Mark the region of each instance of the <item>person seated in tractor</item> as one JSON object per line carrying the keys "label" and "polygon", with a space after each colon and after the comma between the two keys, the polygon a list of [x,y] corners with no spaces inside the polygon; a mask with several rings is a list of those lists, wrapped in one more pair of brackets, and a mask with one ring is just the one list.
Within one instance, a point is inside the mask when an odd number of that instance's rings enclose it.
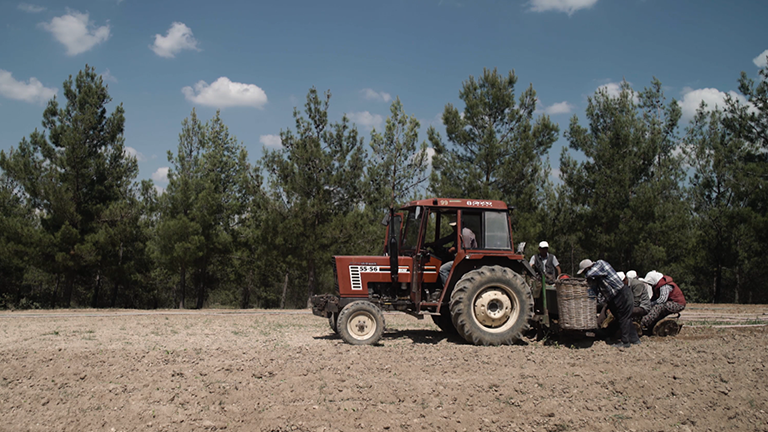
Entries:
{"label": "person seated in tractor", "polygon": [[651,307],[647,314],[641,320],[641,327],[648,329],[652,329],[655,324],[668,315],[682,311],[686,305],[686,301],[682,291],[672,278],[657,271],[653,270],[640,280],[652,286],[653,296],[651,299]]}
{"label": "person seated in tractor", "polygon": [[[453,242],[453,245],[447,251],[454,257],[457,251],[456,246],[458,245],[457,224],[456,220],[450,220],[449,225],[452,229],[452,233],[442,238],[430,243],[425,244],[426,247],[433,247],[444,246],[449,243]],[[462,228],[461,238],[464,248],[471,249],[476,249],[478,245],[474,232],[465,226]],[[446,284],[454,261],[450,260],[443,263],[440,268],[439,273],[440,278],[443,288]]]}
{"label": "person seated in tractor", "polygon": [[555,255],[548,252],[549,248],[548,242],[544,241],[539,243],[538,253],[530,258],[530,266],[539,273],[539,276],[544,275],[547,284],[554,284],[560,275],[561,271],[558,260]]}

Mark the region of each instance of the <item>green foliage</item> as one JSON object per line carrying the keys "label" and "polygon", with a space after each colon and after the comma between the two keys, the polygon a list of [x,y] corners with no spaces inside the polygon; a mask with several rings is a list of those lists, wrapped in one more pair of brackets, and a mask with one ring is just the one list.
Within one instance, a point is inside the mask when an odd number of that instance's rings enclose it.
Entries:
{"label": "green foliage", "polygon": [[[113,217],[116,207],[124,204],[132,195],[131,185],[138,172],[136,160],[126,155],[123,136],[125,119],[122,104],[116,107],[111,115],[107,115],[107,106],[112,100],[100,76],[88,65],[74,80],[70,77],[62,86],[65,102],[62,106],[54,96],[43,113],[43,132],[35,131],[8,154],[0,152],[0,166],[15,183],[23,202],[39,214],[41,228],[40,257],[48,272],[64,278],[64,289],[60,302],[69,307],[76,289],[82,302],[84,296],[91,294],[92,303],[97,303],[104,255],[115,254],[112,243],[103,241],[107,235],[101,232],[106,218]],[[59,295],[54,291],[54,303]]]}
{"label": "green foliage", "polygon": [[210,291],[232,285],[230,278],[235,267],[231,258],[237,247],[237,242],[243,234],[240,228],[248,218],[246,213],[254,188],[245,148],[235,137],[230,135],[218,112],[208,123],[201,123],[193,109],[189,118],[183,121],[176,155],[168,152],[168,159],[173,165],[168,174],[169,182],[167,190],[158,200],[159,217],[152,246],[152,256],[166,271],[178,274],[178,286],[174,301],[181,309],[187,305],[187,282],[191,281],[195,291],[195,307],[202,308]]}
{"label": "green foliage", "polygon": [[26,204],[19,194],[18,184],[4,174],[0,172],[0,297],[0,308],[22,307],[20,304],[25,297],[24,288],[24,278],[26,273],[37,264],[38,249],[37,244],[38,229],[32,208]]}
{"label": "green foliage", "polygon": [[683,279],[673,266],[684,257],[688,219],[680,185],[684,175],[677,152],[678,139],[676,135],[677,124],[681,115],[679,105],[673,100],[667,104],[659,81],[654,79],[651,86],[637,95],[625,81],[622,85],[620,96],[612,97],[603,89],[599,89],[589,100],[586,114],[589,126],[581,126],[574,115],[566,135],[570,149],[582,152],[587,159],[582,162],[576,161],[565,148],[561,155],[561,168],[563,183],[561,194],[562,206],[570,206],[573,214],[561,229],[562,234],[577,229],[582,237],[580,243],[586,255],[607,260],[620,269],[635,269],[640,273],[654,269],[676,274],[676,278]]}
{"label": "green foliage", "polygon": [[[277,219],[272,222],[274,237],[280,239],[272,250],[288,263],[301,267],[305,276],[300,278],[307,286],[303,299],[306,305],[307,296],[313,296],[321,282],[325,289],[330,288],[330,257],[335,253],[348,253],[349,247],[357,238],[352,226],[340,222],[353,213],[360,214],[364,188],[363,178],[366,162],[366,155],[357,131],[344,116],[340,122],[330,124],[327,117],[331,92],[327,92],[321,97],[313,87],[308,93],[303,116],[298,110],[294,110],[295,132],[289,129],[281,132],[282,149],[265,151],[260,164],[267,174],[272,202],[272,217]],[[301,282],[291,279],[292,286]],[[288,271],[284,264],[280,271]]]}
{"label": "green foliage", "polygon": [[417,118],[407,115],[399,98],[392,103],[384,131],[372,131],[369,149],[346,117],[335,123],[328,119],[330,95],[310,88],[303,110],[294,109],[294,127],[281,131],[282,148],[267,151],[255,167],[250,166],[244,144],[231,135],[220,114],[201,122],[194,109],[182,125],[176,153],[169,152],[169,187],[159,195],[151,181],[136,182],[137,160],[127,154],[123,134],[126,115],[121,104],[107,110],[112,101],[102,79],[89,67],[64,82],[63,100],[52,99],[43,113],[43,128],[22,139],[17,147],[0,153],[0,308],[33,308],[70,305],[100,307],[306,307],[308,295],[332,290],[331,255],[381,254],[383,243],[382,211],[418,197],[426,191],[437,196],[503,200],[516,209],[512,220],[516,238],[532,245],[547,239],[566,273],[574,273],[581,258],[606,259],[618,269],[645,272],[655,269],[674,277],[691,301],[768,302],[768,269],[761,263],[768,250],[768,68],[761,69],[759,81],[742,74],[738,86],[747,102],[729,96],[723,110],[707,111],[703,105],[682,138],[679,134],[680,107],[666,99],[659,80],[637,93],[625,82],[618,97],[599,89],[588,101],[584,125],[574,116],[565,135],[569,145],[560,155],[562,184],[549,181],[548,153],[560,130],[547,116],[534,117],[537,97],[531,85],[516,96],[517,76],[486,69],[479,78],[469,77],[459,93],[464,108],[445,105],[445,141],[433,127],[427,133],[435,157],[430,162],[427,142],[419,142]]}
{"label": "green foliage", "polygon": [[379,133],[374,130],[371,134],[371,158],[367,171],[371,189],[367,198],[370,207],[375,210],[377,214],[383,214],[385,210],[411,200],[420,186],[428,179],[429,162],[426,142],[418,143],[418,131],[420,124],[414,116],[406,116],[401,102],[398,97],[391,105],[390,110],[391,115],[387,119],[384,134]]}
{"label": "green foliage", "polygon": [[766,153],[768,124],[768,69],[764,68],[760,71],[761,80],[757,85],[742,72],[738,87],[747,100],[746,104],[739,103],[737,99],[728,97],[724,113],[718,110],[707,113],[703,103],[686,134],[687,156],[693,172],[689,189],[692,205],[693,220],[696,228],[696,240],[691,267],[695,269],[700,298],[717,302],[764,302],[768,300],[768,290],[764,281],[768,273],[761,259],[768,251],[768,207],[768,157]]}
{"label": "green foliage", "polygon": [[429,139],[434,149],[433,168],[429,190],[437,196],[465,198],[500,199],[516,209],[513,227],[518,234],[518,238],[534,238],[541,232],[540,210],[550,166],[544,161],[549,150],[558,137],[559,129],[545,114],[533,120],[536,107],[536,94],[531,85],[524,91],[517,102],[515,92],[517,78],[512,71],[505,77],[495,70],[485,69],[479,80],[471,76],[464,82],[459,95],[465,106],[462,112],[451,104],[447,104],[442,117],[449,145],[445,143],[433,127],[428,130]]}

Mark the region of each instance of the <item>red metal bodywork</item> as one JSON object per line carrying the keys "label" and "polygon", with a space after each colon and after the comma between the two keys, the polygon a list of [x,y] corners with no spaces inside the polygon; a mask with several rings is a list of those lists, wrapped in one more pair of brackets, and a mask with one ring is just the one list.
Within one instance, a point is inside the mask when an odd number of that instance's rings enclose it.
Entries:
{"label": "red metal bodywork", "polygon": [[[334,256],[339,297],[345,299],[369,297],[369,283],[392,283],[390,275],[390,256]],[[443,262],[435,256],[429,255],[420,256],[416,253],[423,249],[423,234],[426,227],[426,216],[419,230],[422,234],[416,249],[412,255],[403,255],[398,257],[399,265],[397,283],[408,284],[412,287],[409,298],[416,304],[422,303],[420,288],[423,284],[432,284],[439,280],[439,269]],[[503,201],[489,200],[475,200],[444,198],[414,200],[402,207],[403,212],[422,206],[429,211],[461,210],[483,210],[508,211],[507,205]],[[466,260],[472,261],[494,256],[511,260],[524,260],[523,256],[515,253],[511,250],[472,249],[458,249],[449,280],[453,277],[453,271],[457,268],[456,264]],[[420,271],[414,271],[415,266],[419,267]],[[441,303],[444,292],[437,304]],[[513,245],[510,233],[510,245]],[[508,230],[511,234],[511,225]],[[402,224],[402,212],[400,221]],[[399,232],[403,231],[401,226]]]}
{"label": "red metal bodywork", "polygon": [[508,206],[503,201],[493,200],[476,200],[449,198],[433,198],[431,199],[427,199],[411,201],[407,205],[403,207],[404,210],[412,207],[421,206],[435,208],[471,209],[479,209],[508,210]]}
{"label": "red metal bodywork", "polygon": [[[389,257],[385,256],[335,256],[340,297],[347,298],[368,297],[368,283],[391,283]],[[413,257],[401,256],[397,258],[399,266],[398,273],[398,283],[410,283],[413,276]],[[430,256],[428,261],[423,264],[423,281],[427,283],[437,282],[440,260]]]}

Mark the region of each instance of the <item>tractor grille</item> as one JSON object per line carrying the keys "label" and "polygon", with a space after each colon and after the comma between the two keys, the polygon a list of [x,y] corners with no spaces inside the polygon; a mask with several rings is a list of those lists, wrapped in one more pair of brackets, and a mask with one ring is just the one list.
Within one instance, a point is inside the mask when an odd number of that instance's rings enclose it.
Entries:
{"label": "tractor grille", "polygon": [[334,291],[336,295],[340,295],[340,291],[339,286],[337,268],[337,262],[335,258],[336,257],[332,257],[332,263],[334,282]]}

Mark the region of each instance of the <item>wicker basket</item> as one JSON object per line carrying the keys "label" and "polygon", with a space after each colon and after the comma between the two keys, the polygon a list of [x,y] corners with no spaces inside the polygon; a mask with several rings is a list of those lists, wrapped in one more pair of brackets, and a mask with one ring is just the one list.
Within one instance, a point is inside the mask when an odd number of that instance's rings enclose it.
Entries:
{"label": "wicker basket", "polygon": [[556,281],[555,285],[557,292],[557,298],[559,313],[559,324],[561,328],[572,330],[588,330],[597,328],[596,299],[594,293],[591,293],[586,280],[571,278]]}

